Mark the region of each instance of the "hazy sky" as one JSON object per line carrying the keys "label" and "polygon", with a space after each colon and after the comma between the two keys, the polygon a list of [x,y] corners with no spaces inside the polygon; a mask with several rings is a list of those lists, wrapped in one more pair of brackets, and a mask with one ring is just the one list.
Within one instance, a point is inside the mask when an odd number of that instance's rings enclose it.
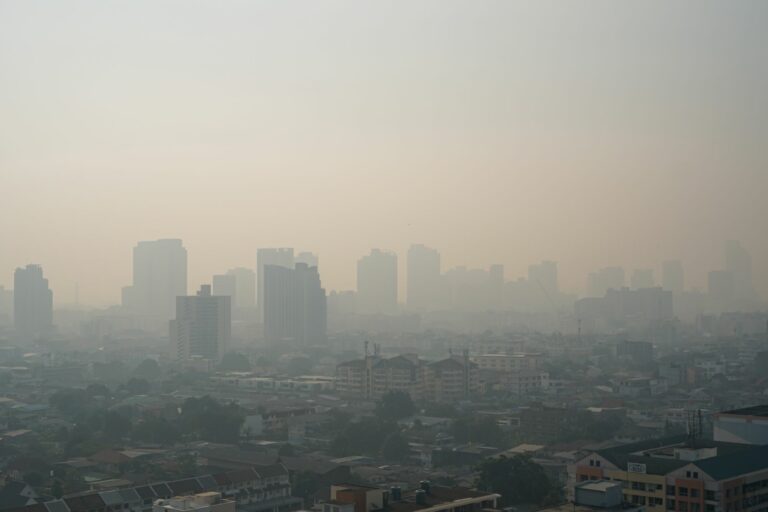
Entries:
{"label": "hazy sky", "polygon": [[559,260],[564,288],[581,291],[588,271],[601,266],[656,267],[665,258],[683,258],[689,283],[703,286],[707,270],[721,266],[723,240],[736,237],[751,251],[762,296],[768,295],[768,4],[764,1],[448,1],[144,1],[0,0],[0,284],[11,285],[14,267],[31,262],[43,263],[59,302],[71,302],[78,281],[81,301],[97,305],[119,301],[120,287],[130,282],[130,253],[137,240],[182,237],[189,251],[190,289],[233,266],[254,266],[259,246],[292,246],[320,253],[322,278],[327,289],[353,288],[356,259],[374,246],[396,250],[404,270],[406,246],[417,241],[441,249],[444,265],[504,263],[508,279],[523,274],[529,263],[543,258]]}

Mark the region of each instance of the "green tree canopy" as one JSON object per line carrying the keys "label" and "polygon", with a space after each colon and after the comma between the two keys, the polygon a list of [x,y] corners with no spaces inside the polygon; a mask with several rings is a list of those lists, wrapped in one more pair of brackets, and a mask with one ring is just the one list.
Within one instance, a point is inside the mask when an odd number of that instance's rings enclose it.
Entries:
{"label": "green tree canopy", "polygon": [[396,421],[411,416],[416,412],[416,408],[409,394],[403,391],[390,391],[382,396],[376,405],[376,416],[382,420],[391,421]]}
{"label": "green tree canopy", "polygon": [[504,456],[484,461],[479,467],[478,489],[501,494],[501,504],[505,506],[525,504],[536,505],[544,504],[551,500],[558,491],[549,479],[542,466],[534,462],[527,456],[518,455],[509,458]]}

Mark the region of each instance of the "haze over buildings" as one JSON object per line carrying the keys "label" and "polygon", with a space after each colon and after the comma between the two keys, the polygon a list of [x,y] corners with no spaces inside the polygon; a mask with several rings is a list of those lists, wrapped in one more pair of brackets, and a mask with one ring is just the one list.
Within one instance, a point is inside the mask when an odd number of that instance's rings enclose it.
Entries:
{"label": "haze over buildings", "polygon": [[[138,0],[114,9],[94,0],[5,2],[0,7],[0,57],[7,80],[0,81],[0,186],[1,284],[12,289],[12,269],[33,260],[44,266],[61,302],[72,302],[78,282],[81,304],[119,304],[119,288],[131,281],[129,248],[137,240],[178,237],[195,257],[189,261],[189,284],[194,287],[227,268],[252,265],[256,247],[305,246],[321,256],[324,285],[333,291],[355,288],[354,262],[372,247],[387,247],[402,256],[414,241],[440,249],[443,269],[503,263],[508,277],[523,276],[530,262],[556,259],[562,291],[583,294],[586,274],[604,266],[643,268],[672,257],[685,262],[687,286],[706,290],[708,272],[720,265],[722,240],[737,239],[753,254],[755,289],[768,296],[768,247],[762,223],[767,216],[768,150],[763,143],[767,113],[766,4],[760,1],[600,2],[588,3],[429,1],[399,5],[329,2],[310,6],[280,2],[211,4]],[[399,287],[405,291],[406,272],[401,272]]]}

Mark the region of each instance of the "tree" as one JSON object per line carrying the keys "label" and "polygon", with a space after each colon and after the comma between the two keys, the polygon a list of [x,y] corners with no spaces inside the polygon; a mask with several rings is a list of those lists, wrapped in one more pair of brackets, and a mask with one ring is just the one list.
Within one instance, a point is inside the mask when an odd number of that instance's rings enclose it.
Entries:
{"label": "tree", "polygon": [[114,411],[108,411],[104,417],[103,432],[106,437],[113,440],[119,440],[129,435],[132,427],[130,420]]}
{"label": "tree", "polygon": [[135,377],[141,378],[149,380],[154,380],[159,378],[162,374],[161,370],[157,362],[153,359],[146,358],[136,368],[133,373]]}
{"label": "tree", "polygon": [[148,393],[151,389],[151,385],[146,379],[133,377],[129,380],[122,388],[130,394],[133,395],[144,395]]}
{"label": "tree", "polygon": [[152,416],[148,416],[138,423],[133,430],[133,438],[140,441],[165,445],[173,445],[178,441],[181,435],[177,427],[165,419]]}
{"label": "tree", "polygon": [[551,482],[541,466],[532,461],[529,457],[520,455],[509,458],[504,456],[484,461],[479,467],[478,489],[500,494],[502,505],[506,506],[523,504],[538,505],[543,504],[557,492],[556,488]]}
{"label": "tree", "polygon": [[178,423],[183,431],[205,440],[213,442],[235,443],[239,440],[240,430],[245,418],[241,409],[235,404],[223,405],[209,396],[204,396],[200,398],[189,398],[183,403]]}
{"label": "tree", "polygon": [[454,421],[451,426],[451,432],[455,440],[461,443],[471,442],[483,444],[496,447],[503,447],[506,443],[504,433],[493,418],[462,417]]}
{"label": "tree", "polygon": [[396,431],[389,435],[384,441],[382,445],[381,452],[382,457],[388,460],[399,462],[405,461],[410,455],[410,447],[405,437],[398,431]]}
{"label": "tree", "polygon": [[415,413],[416,409],[410,396],[407,392],[401,391],[391,391],[383,395],[376,405],[376,416],[383,420],[396,421],[411,416]]}
{"label": "tree", "polygon": [[223,356],[220,364],[219,365],[219,369],[223,371],[251,371],[251,364],[247,357],[241,353],[237,352],[228,352]]}
{"label": "tree", "polygon": [[59,499],[63,496],[63,487],[61,481],[57,480],[55,480],[52,485],[51,488],[51,494],[54,498]]}
{"label": "tree", "polygon": [[380,454],[382,443],[391,433],[399,431],[397,426],[394,422],[383,421],[373,418],[364,418],[357,422],[351,422],[342,430],[338,432],[331,444],[330,450],[334,455],[343,456],[362,454],[375,456]]}

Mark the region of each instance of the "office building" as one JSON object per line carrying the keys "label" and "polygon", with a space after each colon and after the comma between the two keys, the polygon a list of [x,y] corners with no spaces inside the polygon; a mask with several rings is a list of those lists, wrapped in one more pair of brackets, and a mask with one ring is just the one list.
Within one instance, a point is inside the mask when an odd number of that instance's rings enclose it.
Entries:
{"label": "office building", "polygon": [[304,251],[305,252],[300,252],[296,255],[294,263],[302,263],[310,267],[319,267],[319,259],[317,255],[313,253]]}
{"label": "office building", "polygon": [[732,240],[725,242],[724,252],[725,266],[725,270],[731,274],[733,281],[733,289],[734,299],[738,300],[742,304],[748,301],[754,301],[756,297],[752,279],[752,262],[751,255],[742,246],[739,241]]}
{"label": "office building", "polygon": [[682,262],[678,260],[668,260],[663,262],[662,267],[662,286],[665,290],[669,290],[676,294],[682,293],[684,290],[684,272]]}
{"label": "office building", "polygon": [[154,241],[140,241],[133,250],[133,285],[123,288],[123,306],[135,313],[165,321],[173,317],[176,304],[176,297],[187,295],[187,252],[180,239],[163,239]]}
{"label": "office building", "polygon": [[248,268],[240,267],[228,270],[227,275],[235,277],[235,300],[234,307],[237,309],[254,309],[256,305],[256,273],[252,270]]}
{"label": "office building", "polygon": [[608,290],[613,289],[622,289],[625,285],[625,276],[624,269],[620,267],[606,267],[589,274],[588,279],[588,284],[587,288],[589,297],[603,297]]}
{"label": "office building", "polygon": [[502,307],[504,296],[504,266],[500,264],[490,264],[488,275],[487,302],[489,309],[497,311],[501,309]]}
{"label": "office building", "polygon": [[200,358],[212,361],[218,361],[226,351],[231,335],[231,296],[212,296],[210,285],[202,285],[196,296],[183,296],[177,297],[176,318],[170,322],[170,334],[171,350],[179,360],[188,360],[194,358]]}
{"label": "office building", "polygon": [[263,323],[264,319],[264,293],[265,281],[264,270],[267,265],[280,267],[290,269],[294,269],[294,252],[293,248],[262,248],[257,251],[257,306],[259,310],[259,318]]}
{"label": "office building", "polygon": [[655,286],[654,274],[653,269],[635,269],[632,274],[630,281],[631,288],[636,289],[651,288]]}
{"label": "office building", "polygon": [[294,342],[304,345],[325,341],[327,325],[327,301],[325,291],[322,287],[317,267],[310,267],[300,262],[292,269],[277,265],[265,265],[264,270],[264,331],[265,339],[270,342]]}
{"label": "office building", "polygon": [[14,326],[17,333],[24,340],[36,339],[49,333],[53,327],[53,294],[49,288],[48,281],[43,275],[43,268],[39,265],[30,264],[23,268],[17,268],[14,274]]}
{"label": "office building", "polygon": [[731,310],[736,297],[736,288],[734,276],[730,271],[725,270],[709,271],[708,278],[708,292],[714,307],[720,310]]}
{"label": "office building", "polygon": [[436,310],[440,302],[441,280],[441,261],[439,251],[418,244],[410,246],[407,257],[407,308],[411,311],[422,312]]}
{"label": "office building", "polygon": [[214,275],[212,279],[212,295],[219,296],[227,296],[231,298],[231,304],[233,305],[237,303],[237,285],[236,276],[229,274],[220,274],[218,275]]}
{"label": "office building", "polygon": [[373,249],[369,255],[363,257],[358,261],[357,270],[357,304],[358,312],[362,314],[393,314],[397,312],[397,302],[398,278],[397,257],[394,253]]}
{"label": "office building", "polygon": [[541,263],[528,266],[528,280],[533,284],[543,290],[549,297],[553,299],[559,294],[558,271],[556,262],[552,261],[542,261]]}
{"label": "office building", "polygon": [[14,295],[12,290],[8,290],[1,286],[0,287],[0,325],[12,325],[14,316],[13,309]]}

